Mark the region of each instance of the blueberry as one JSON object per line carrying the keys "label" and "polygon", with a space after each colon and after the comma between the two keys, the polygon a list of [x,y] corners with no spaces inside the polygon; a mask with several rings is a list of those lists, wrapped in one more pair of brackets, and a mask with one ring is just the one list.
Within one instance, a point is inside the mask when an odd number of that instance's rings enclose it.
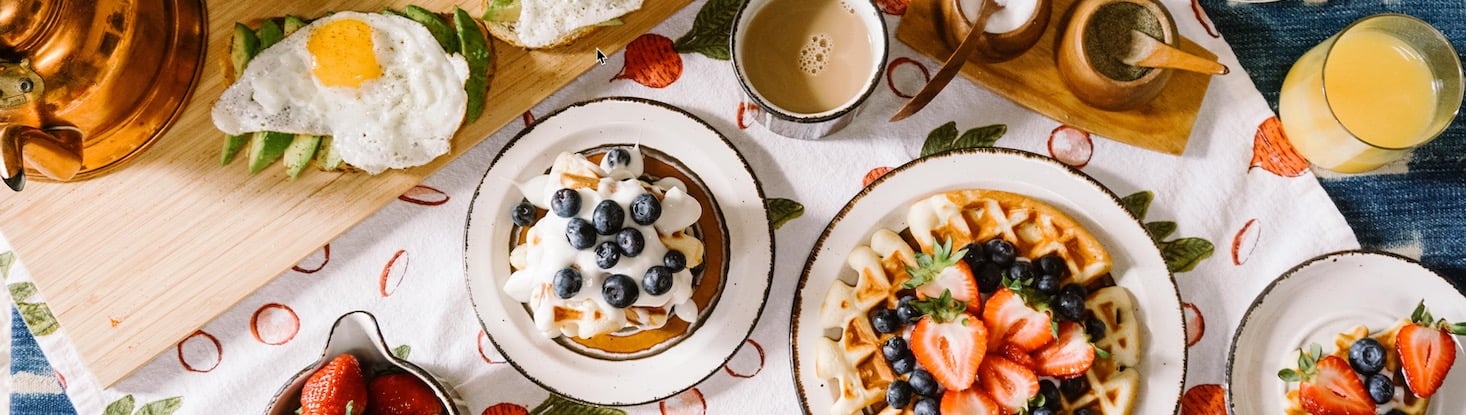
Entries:
{"label": "blueberry", "polygon": [[616,234],[616,243],[623,255],[627,257],[634,257],[640,254],[643,250],[645,246],[645,242],[641,232],[633,228],[624,228]]}
{"label": "blueberry", "polygon": [[941,392],[939,384],[930,373],[922,369],[915,369],[909,376],[908,382],[914,391],[918,394],[930,397],[941,397]]}
{"label": "blueberry", "polygon": [[975,272],[975,276],[977,280],[978,288],[981,293],[991,293],[996,291],[1001,284],[1002,274],[1002,267],[995,263],[987,262],[981,265]]}
{"label": "blueberry", "polygon": [[1104,338],[1106,333],[1107,327],[1105,323],[1094,315],[1091,315],[1086,318],[1084,323],[1085,331],[1088,336],[1090,341],[1094,342]]}
{"label": "blueberry", "polygon": [[595,231],[601,235],[611,235],[621,229],[624,223],[624,219],[625,213],[621,206],[610,200],[602,200],[595,208],[593,212],[592,221]]}
{"label": "blueberry", "polygon": [[663,259],[663,265],[673,272],[679,272],[686,268],[686,257],[680,251],[674,250],[669,250]]}
{"label": "blueberry", "polygon": [[1376,339],[1365,337],[1353,343],[1349,348],[1348,359],[1351,366],[1355,371],[1367,376],[1379,373],[1384,367],[1386,356],[1386,352],[1383,346]]}
{"label": "blueberry", "polygon": [[619,262],[620,256],[619,249],[615,243],[611,241],[604,241],[595,247],[595,261],[598,267],[602,269],[609,269],[613,267]]}
{"label": "blueberry", "polygon": [[610,305],[617,308],[625,308],[630,306],[635,303],[639,296],[639,291],[634,280],[626,275],[614,274],[606,278],[602,285],[603,296],[606,302]]}
{"label": "blueberry", "polygon": [[615,148],[608,151],[605,156],[608,166],[614,168],[620,166],[626,166],[630,164],[631,159],[631,155],[629,151],[623,148]]}
{"label": "blueberry", "polygon": [[553,195],[551,201],[551,210],[558,216],[566,218],[576,216],[581,211],[581,198],[579,193],[573,189],[563,188],[556,191]]}
{"label": "blueberry", "polygon": [[1069,284],[1062,287],[1061,292],[1064,293],[1072,293],[1082,299],[1086,297],[1086,293],[1085,288],[1078,284]]}
{"label": "blueberry", "polygon": [[908,352],[896,360],[892,361],[891,364],[892,368],[899,374],[904,374],[912,372],[915,368],[917,364],[913,354]]}
{"label": "blueberry", "polygon": [[556,272],[553,278],[553,289],[556,295],[563,299],[568,299],[578,294],[582,286],[582,276],[578,270],[571,268],[565,268]]}
{"label": "blueberry", "polygon": [[1377,404],[1384,404],[1388,402],[1393,398],[1394,392],[1394,386],[1389,377],[1383,374],[1377,373],[1366,378],[1366,387],[1369,397]]}
{"label": "blueberry", "polygon": [[1078,321],[1083,318],[1084,308],[1084,303],[1083,298],[1072,292],[1061,292],[1051,305],[1052,307],[1063,320]]}
{"label": "blueberry", "polygon": [[1055,410],[1047,407],[1038,407],[1028,412],[1028,415],[1054,415],[1056,414]]}
{"label": "blueberry", "polygon": [[889,384],[886,395],[886,401],[889,407],[899,409],[904,409],[910,403],[912,391],[911,386],[905,381],[897,379]]}
{"label": "blueberry", "polygon": [[[1061,408],[1060,397],[1058,387],[1052,380],[1044,380],[1040,382],[1039,394],[1043,397],[1043,405],[1039,408],[1055,411]],[[1030,412],[1030,415],[1036,414],[1040,412]]]}
{"label": "blueberry", "polygon": [[631,218],[636,223],[642,225],[651,225],[656,222],[662,213],[662,209],[660,203],[656,197],[649,193],[645,193],[636,197],[630,205]]}
{"label": "blueberry", "polygon": [[882,344],[882,355],[889,361],[894,361],[906,354],[910,354],[909,346],[906,340],[899,336],[893,336]]}
{"label": "blueberry", "polygon": [[1069,270],[1067,264],[1061,257],[1056,254],[1050,254],[1040,258],[1036,262],[1039,272],[1044,275],[1052,275],[1061,279],[1069,276]]}
{"label": "blueberry", "polygon": [[1060,278],[1049,274],[1043,274],[1037,277],[1034,288],[1042,294],[1051,296],[1059,293],[1061,284]]}
{"label": "blueberry", "polygon": [[901,298],[896,309],[897,317],[903,322],[907,324],[915,324],[924,314],[911,303],[917,299],[913,296],[908,296],[901,297]]}
{"label": "blueberry", "polygon": [[1087,407],[1085,408],[1081,408],[1073,412],[1073,415],[1095,415],[1095,410]]}
{"label": "blueberry", "polygon": [[1016,247],[1007,241],[999,238],[995,238],[985,242],[985,250],[988,255],[989,260],[1001,266],[1008,266],[1012,264],[1016,257]]}
{"label": "blueberry", "polygon": [[672,287],[674,279],[673,274],[668,268],[661,266],[653,266],[647,270],[642,280],[642,286],[649,295],[661,295],[667,293]]}
{"label": "blueberry", "polygon": [[582,250],[587,249],[594,245],[596,239],[595,232],[592,225],[583,219],[577,218],[571,218],[567,224],[566,231],[566,235],[569,242],[572,247],[578,250]]}
{"label": "blueberry", "polygon": [[940,408],[938,399],[929,397],[920,399],[914,404],[913,411],[914,415],[940,415]]}
{"label": "blueberry", "polygon": [[1034,268],[1031,262],[1027,261],[1016,261],[1007,268],[1007,276],[1012,280],[1022,282],[1026,282],[1032,280],[1035,276]]}
{"label": "blueberry", "polygon": [[1059,386],[1062,394],[1072,400],[1088,392],[1091,387],[1085,377],[1081,376],[1061,381]]}
{"label": "blueberry", "polygon": [[511,208],[510,216],[513,223],[519,226],[529,226],[534,223],[536,212],[534,206],[527,201],[522,201]]}
{"label": "blueberry", "polygon": [[968,265],[970,269],[975,270],[985,261],[985,253],[981,244],[973,243],[968,244],[962,248],[965,252],[962,260]]}
{"label": "blueberry", "polygon": [[892,333],[900,330],[903,325],[902,322],[895,311],[890,309],[880,309],[875,312],[871,318],[872,327],[879,333],[883,334],[888,333]]}

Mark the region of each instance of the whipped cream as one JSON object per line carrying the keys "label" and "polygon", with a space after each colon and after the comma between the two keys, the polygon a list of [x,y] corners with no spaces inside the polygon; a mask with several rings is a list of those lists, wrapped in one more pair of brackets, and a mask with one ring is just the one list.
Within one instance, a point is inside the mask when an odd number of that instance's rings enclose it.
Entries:
{"label": "whipped cream", "polygon": [[[551,210],[530,227],[523,245],[516,246],[511,254],[511,264],[515,269],[503,288],[507,295],[528,305],[538,329],[551,337],[565,335],[586,338],[632,327],[646,330],[662,327],[671,315],[691,323],[698,317],[698,305],[692,301],[693,275],[689,270],[703,262],[703,244],[687,231],[701,217],[702,205],[687,193],[685,184],[673,177],[650,182],[641,179],[645,167],[639,150],[626,148],[632,157],[623,165],[612,166],[608,156],[598,166],[576,153],[561,153],[549,173],[518,185],[526,199],[538,208],[550,210],[553,194],[562,189],[571,189],[579,194],[581,208],[573,217],[562,217]],[[575,217],[592,222],[595,206],[605,200],[613,201],[627,212],[623,227],[637,230],[643,235],[644,247],[637,256],[621,255],[619,261],[609,269],[599,268],[593,248],[581,250],[572,246],[566,235],[567,224]],[[671,250],[677,250],[687,258],[687,266],[673,274],[672,289],[660,295],[651,295],[639,284],[649,268],[663,264],[665,255]],[[626,275],[636,282],[637,300],[626,308],[613,307],[603,296],[602,285],[613,274]],[[651,194],[660,200],[661,214],[651,225],[637,224],[630,215],[632,200],[643,194]],[[560,298],[553,289],[555,273],[566,268],[578,269],[582,279],[580,291],[569,298]],[[616,235],[597,235],[593,245],[616,240]]]}

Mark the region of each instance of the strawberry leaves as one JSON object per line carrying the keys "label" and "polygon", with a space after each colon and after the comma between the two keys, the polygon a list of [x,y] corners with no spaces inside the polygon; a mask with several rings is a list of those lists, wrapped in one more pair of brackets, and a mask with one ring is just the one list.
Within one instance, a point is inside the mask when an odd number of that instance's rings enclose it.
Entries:
{"label": "strawberry leaves", "polygon": [[1310,345],[1309,350],[1305,352],[1303,349],[1299,348],[1298,369],[1285,368],[1279,371],[1278,377],[1286,382],[1298,382],[1307,381],[1315,375],[1317,362],[1322,358],[1322,348],[1319,344],[1315,343]]}
{"label": "strawberry leaves", "polygon": [[924,315],[929,316],[938,323],[945,323],[955,320],[964,316],[967,308],[967,303],[963,301],[958,301],[953,298],[950,290],[945,290],[941,296],[911,302],[915,308]]}
{"label": "strawberry leaves", "polygon": [[907,267],[906,270],[911,278],[903,284],[904,288],[911,289],[919,287],[933,280],[945,269],[956,264],[966,253],[966,249],[961,249],[954,253],[952,251],[952,242],[949,237],[944,243],[933,247],[933,254],[918,253],[914,256],[918,267]]}
{"label": "strawberry leaves", "polygon": [[1466,335],[1466,322],[1461,322],[1451,323],[1444,319],[1437,320],[1427,309],[1422,299],[1412,313],[1410,317],[1412,323],[1424,327],[1442,330],[1455,335]]}

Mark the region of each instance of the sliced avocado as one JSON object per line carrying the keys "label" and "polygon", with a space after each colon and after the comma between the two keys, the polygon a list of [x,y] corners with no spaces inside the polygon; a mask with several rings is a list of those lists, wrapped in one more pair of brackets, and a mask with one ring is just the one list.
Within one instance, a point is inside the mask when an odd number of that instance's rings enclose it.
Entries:
{"label": "sliced avocado", "polygon": [[467,94],[467,103],[464,124],[473,122],[481,116],[484,108],[487,92],[487,71],[492,59],[483,32],[473,18],[465,11],[460,8],[455,7],[454,16],[454,22],[458,39],[462,47],[462,53],[469,67],[469,77],[466,81],[464,87]]}
{"label": "sliced avocado", "polygon": [[306,25],[306,22],[298,16],[288,15],[284,18],[283,31],[283,35],[288,36]]}
{"label": "sliced avocado", "polygon": [[246,143],[248,143],[252,134],[247,133],[238,135],[227,135],[222,151],[221,156],[220,165],[225,166],[231,163],[236,157],[239,151],[243,149]]}
{"label": "sliced avocado", "polygon": [[259,50],[263,51],[278,42],[285,36],[281,26],[271,19],[266,19],[262,24],[258,31],[258,35],[260,44]]}
{"label": "sliced avocado", "polygon": [[392,15],[406,18],[407,16],[402,12],[396,10],[390,7],[384,7],[380,13],[388,15]]}
{"label": "sliced avocado", "polygon": [[294,139],[287,148],[283,156],[283,162],[288,176],[292,179],[296,178],[306,167],[310,165],[313,159],[321,141],[321,136],[301,134],[303,135],[296,135]]}
{"label": "sliced avocado", "polygon": [[519,0],[492,0],[486,3],[486,9],[482,19],[487,21],[500,22],[518,22],[521,11],[521,5]]}
{"label": "sliced avocado", "polygon": [[274,132],[259,132],[252,136],[249,149],[249,170],[251,174],[258,173],[280,158],[295,138],[293,134]]}
{"label": "sliced avocado", "polygon": [[253,31],[243,24],[235,23],[230,52],[231,64],[236,78],[240,75],[247,64],[260,50],[260,40]]}
{"label": "sliced avocado", "polygon": [[454,54],[459,52],[459,42],[449,24],[440,18],[437,14],[416,5],[409,5],[403,10],[406,17],[426,27],[447,54]]}
{"label": "sliced avocado", "polygon": [[625,23],[619,18],[613,18],[611,19],[594,25],[594,26],[601,27],[619,26]]}
{"label": "sliced avocado", "polygon": [[342,167],[343,161],[336,147],[332,145],[332,136],[324,136],[315,155],[317,167],[324,171],[335,171]]}

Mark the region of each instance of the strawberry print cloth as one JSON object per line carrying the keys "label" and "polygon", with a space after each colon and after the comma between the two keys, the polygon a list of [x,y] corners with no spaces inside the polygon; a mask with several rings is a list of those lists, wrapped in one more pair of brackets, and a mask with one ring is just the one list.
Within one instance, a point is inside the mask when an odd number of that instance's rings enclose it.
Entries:
{"label": "strawberry print cloth", "polygon": [[[887,72],[855,123],[824,141],[801,141],[776,136],[751,120],[757,108],[743,97],[727,55],[727,26],[740,0],[696,1],[560,91],[374,215],[109,389],[101,387],[83,366],[24,269],[24,255],[14,255],[0,237],[0,274],[5,277],[14,317],[2,320],[17,332],[7,383],[14,413],[150,414],[261,413],[281,384],[319,356],[332,322],[353,309],[373,312],[392,350],[439,376],[465,399],[467,413],[489,415],[538,413],[553,408],[570,413],[695,414],[800,413],[789,368],[789,317],[795,285],[814,240],[838,210],[870,180],[919,156],[965,146],[999,146],[1049,155],[1089,174],[1121,196],[1154,233],[1179,286],[1188,325],[1189,363],[1183,413],[1221,414],[1225,354],[1237,321],[1257,293],[1272,279],[1299,262],[1321,254],[1360,246],[1352,231],[1312,172],[1282,136],[1276,116],[1200,7],[1188,0],[1165,0],[1184,35],[1219,55],[1234,73],[1213,79],[1185,155],[1171,156],[1124,145],[1035,114],[964,80],[954,81],[926,110],[900,123],[885,122],[941,64],[892,39]],[[594,409],[576,406],[535,386],[506,363],[482,332],[463,283],[462,230],[473,192],[493,156],[534,118],[572,103],[605,96],[636,96],[662,101],[690,111],[727,136],[753,167],[768,198],[778,248],[773,285],[758,328],[723,369],[686,392],[660,402],[628,408]],[[908,1],[878,0],[893,38]]]}

